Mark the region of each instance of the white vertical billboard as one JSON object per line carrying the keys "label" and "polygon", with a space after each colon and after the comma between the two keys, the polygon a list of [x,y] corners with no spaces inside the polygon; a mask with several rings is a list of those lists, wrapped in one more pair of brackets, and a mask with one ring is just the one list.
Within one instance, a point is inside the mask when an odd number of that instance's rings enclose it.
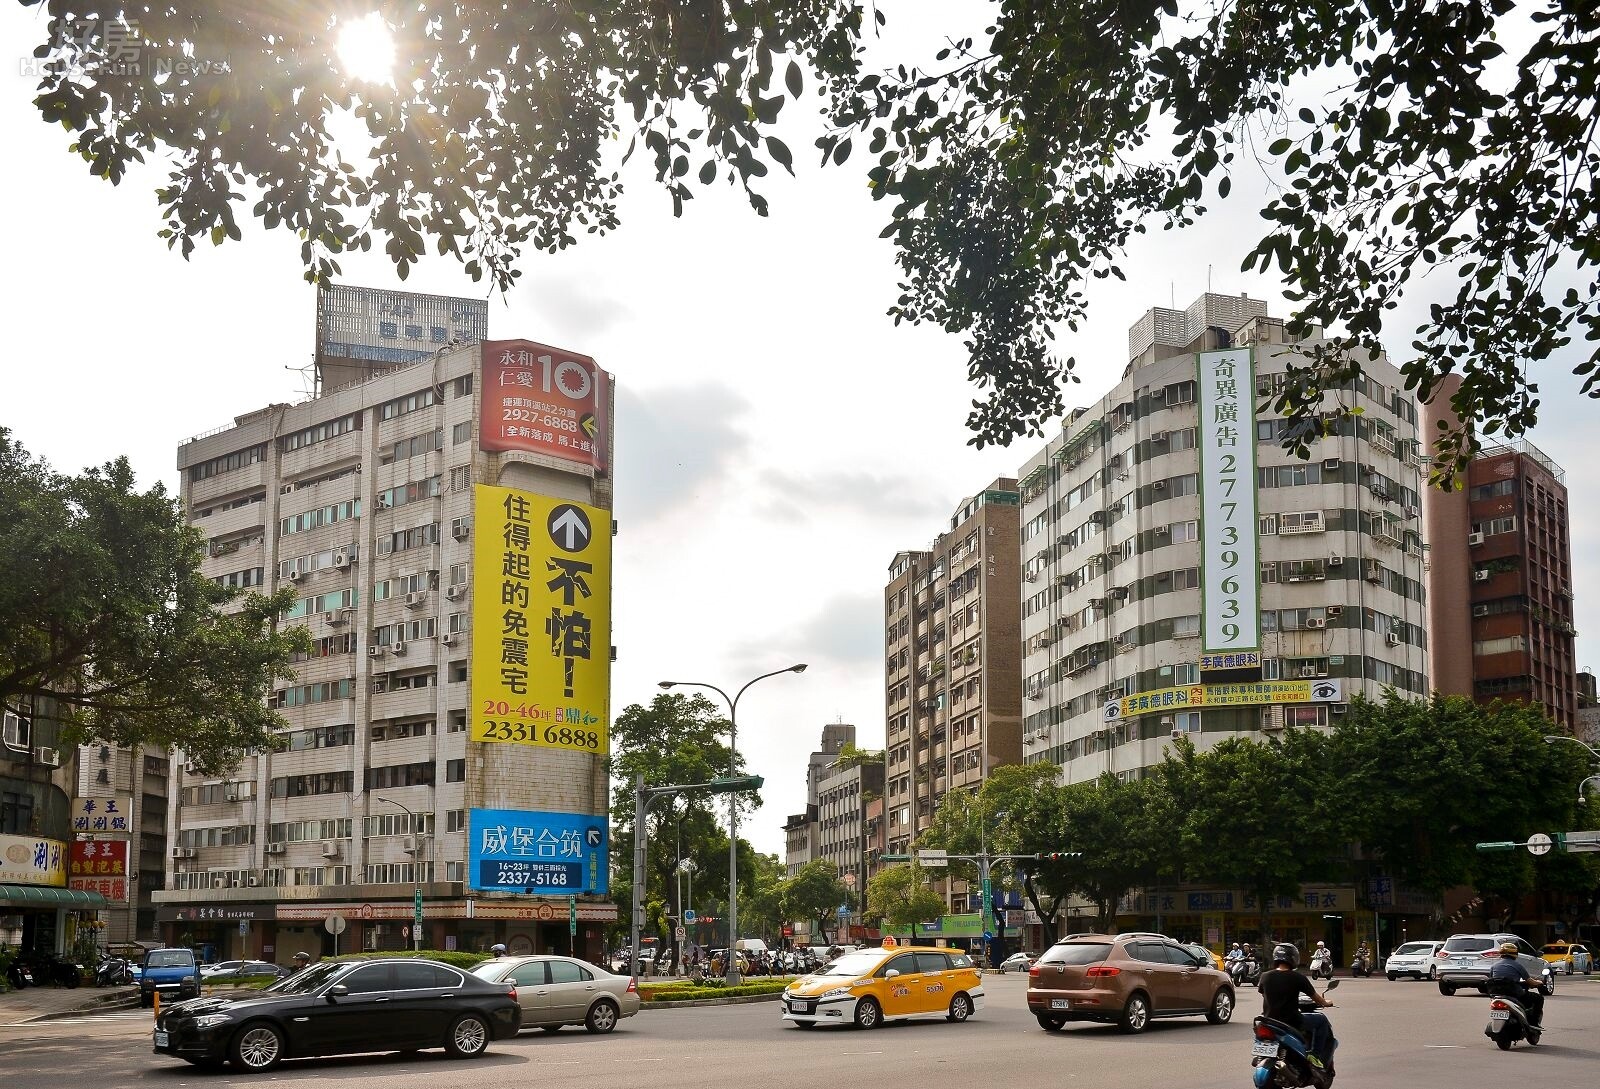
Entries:
{"label": "white vertical billboard", "polygon": [[1255,450],[1253,358],[1248,348],[1198,354],[1198,384],[1202,562],[1202,654],[1223,654],[1259,650],[1259,563]]}

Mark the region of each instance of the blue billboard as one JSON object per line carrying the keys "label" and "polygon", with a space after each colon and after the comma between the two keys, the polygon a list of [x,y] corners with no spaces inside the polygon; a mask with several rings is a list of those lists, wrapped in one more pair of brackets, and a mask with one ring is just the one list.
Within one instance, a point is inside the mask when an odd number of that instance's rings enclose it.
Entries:
{"label": "blue billboard", "polygon": [[469,888],[482,891],[521,892],[551,895],[608,894],[608,819],[604,816],[555,812],[490,809],[472,809],[469,813]]}

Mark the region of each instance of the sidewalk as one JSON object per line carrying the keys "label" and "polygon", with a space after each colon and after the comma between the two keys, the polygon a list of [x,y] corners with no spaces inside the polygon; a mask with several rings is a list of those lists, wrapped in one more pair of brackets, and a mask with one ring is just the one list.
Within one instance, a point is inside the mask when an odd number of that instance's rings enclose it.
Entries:
{"label": "sidewalk", "polygon": [[51,986],[36,986],[18,990],[9,990],[0,994],[0,1025],[50,1019],[82,1013],[96,1013],[136,1007],[138,1002],[137,988],[133,986],[95,988],[86,986],[73,989]]}

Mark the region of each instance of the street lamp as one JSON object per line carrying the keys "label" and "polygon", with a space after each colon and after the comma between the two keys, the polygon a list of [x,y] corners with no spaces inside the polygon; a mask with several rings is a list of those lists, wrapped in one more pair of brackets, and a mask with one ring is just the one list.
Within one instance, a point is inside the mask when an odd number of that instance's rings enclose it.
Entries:
{"label": "street lamp", "polygon": [[[1600,750],[1575,737],[1568,735],[1546,735],[1542,738],[1546,744],[1553,744],[1559,741],[1567,741],[1583,747],[1595,760],[1597,767],[1600,767]],[[1588,776],[1578,784],[1578,803],[1581,805],[1586,803],[1585,787],[1591,783],[1600,784],[1600,772]]]}
{"label": "street lamp", "polygon": [[[737,953],[737,800],[730,797],[729,899],[728,920],[729,945],[726,956],[725,980],[730,985],[737,985],[740,981]],[[747,682],[731,699],[721,687],[706,682],[660,681],[657,685],[664,690],[679,686],[704,688],[717,692],[729,705],[730,742],[729,777],[737,776],[736,738],[737,734],[736,712],[739,699],[748,689],[759,681],[786,673],[803,673],[807,668],[807,663],[800,663],[758,676]]]}
{"label": "street lamp", "polygon": [[416,909],[412,927],[414,951],[421,951],[421,922],[420,918],[421,890],[420,886],[421,840],[417,817],[407,806],[393,799],[374,795],[375,800],[398,806],[408,815],[412,831],[412,846],[414,885],[414,905]]}

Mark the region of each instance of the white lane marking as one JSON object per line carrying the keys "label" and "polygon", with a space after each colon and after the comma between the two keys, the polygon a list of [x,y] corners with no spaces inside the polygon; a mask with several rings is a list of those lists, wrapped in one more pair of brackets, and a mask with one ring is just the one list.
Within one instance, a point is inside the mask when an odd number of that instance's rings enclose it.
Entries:
{"label": "white lane marking", "polygon": [[619,1063],[628,1063],[659,1062],[666,1061],[666,1057],[647,1057],[645,1058],[621,1058],[613,1060]]}
{"label": "white lane marking", "polygon": [[1439,1049],[1449,1049],[1464,1048],[1466,1045],[1455,1045],[1447,1044],[1443,1045],[1437,1044],[1422,1045],[1426,1048]]}

